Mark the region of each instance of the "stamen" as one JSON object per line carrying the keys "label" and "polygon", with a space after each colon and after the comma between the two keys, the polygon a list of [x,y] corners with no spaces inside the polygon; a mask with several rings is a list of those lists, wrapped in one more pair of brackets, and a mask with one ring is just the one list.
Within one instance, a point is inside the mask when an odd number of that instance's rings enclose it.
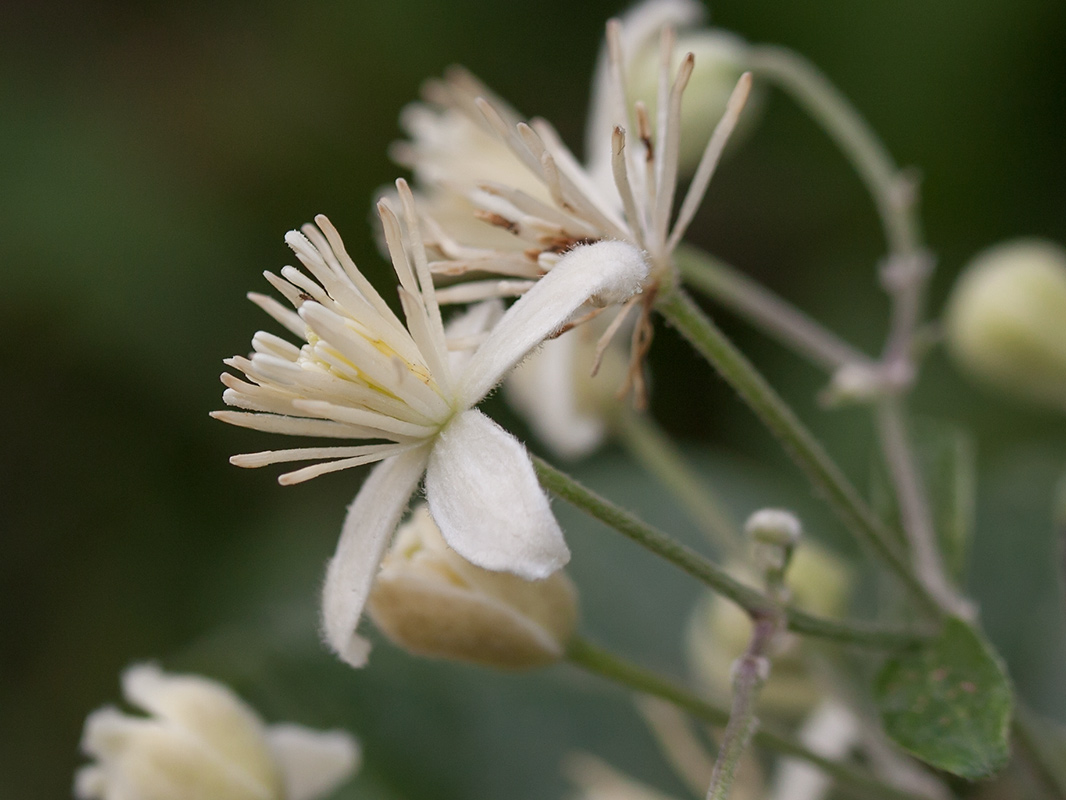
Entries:
{"label": "stamen", "polygon": [[522,295],[535,285],[536,281],[510,280],[488,280],[484,281],[473,281],[438,290],[438,296],[441,303],[450,304],[470,303],[495,297],[514,297]]}
{"label": "stamen", "polygon": [[568,215],[557,209],[544,203],[521,190],[495,183],[480,184],[478,188],[488,194],[502,198],[520,211],[550,223],[558,224],[566,230],[580,236],[598,236],[599,232],[595,227],[578,218]]}
{"label": "stamen", "polygon": [[[305,301],[298,289],[287,281],[269,271],[264,271],[263,275],[274,288],[288,300],[295,309],[299,309]],[[304,336],[302,332],[297,335]]]}
{"label": "stamen", "polygon": [[597,342],[590,377],[595,377],[599,370],[606,350],[612,340],[621,327],[631,311],[640,299],[639,294],[626,302]]}
{"label": "stamen", "polygon": [[391,439],[402,438],[425,439],[437,432],[436,427],[413,423],[364,409],[338,405],[324,401],[298,399],[293,401],[293,407],[300,411],[307,412],[318,416],[379,431],[378,437]]}
{"label": "stamen", "polygon": [[625,58],[622,42],[622,26],[620,20],[612,18],[606,24],[606,39],[608,50],[608,62],[611,79],[608,83],[612,90],[611,95],[612,114],[614,125],[625,128],[629,126],[628,113],[628,95],[625,77]]}
{"label": "stamen", "polygon": [[752,83],[752,74],[748,72],[741,76],[728,101],[726,111],[716,126],[708,142],[680,209],[677,220],[666,247],[666,253],[672,252],[683,236],[703,199],[723,152],[749,96]]}
{"label": "stamen", "polygon": [[287,449],[235,455],[230,457],[229,463],[242,468],[259,468],[277,463],[283,463],[303,460],[369,458],[373,460],[379,460],[394,454],[398,451],[404,449],[407,445],[385,444],[374,444],[348,447],[312,447]]}
{"label": "stamen", "polygon": [[656,176],[656,184],[661,186],[662,178],[661,169],[664,162],[664,156],[662,149],[665,145],[665,132],[667,128],[670,86],[671,82],[670,76],[672,68],[673,51],[676,44],[676,33],[672,26],[666,26],[661,30],[659,45],[659,62],[656,103],[656,124],[657,146],[656,160],[660,171]]}
{"label": "stamen", "polygon": [[325,419],[311,419],[303,417],[286,416],[270,413],[252,413],[228,411],[215,411],[210,413],[211,417],[236,426],[267,432],[311,437],[352,439],[368,437],[366,427]]}
{"label": "stamen", "polygon": [[682,96],[694,68],[694,56],[689,52],[683,60],[670,93],[669,108],[665,129],[659,132],[662,149],[661,180],[659,186],[654,218],[654,224],[657,242],[665,242],[669,225],[674,193],[676,188],[680,149],[681,115]]}
{"label": "stamen", "polygon": [[381,460],[389,456],[411,448],[407,446],[396,450],[395,452],[370,456],[361,456],[316,464],[278,476],[278,482],[282,485],[295,485],[322,475],[354,467]]}
{"label": "stamen", "polygon": [[655,232],[652,223],[652,218],[657,200],[656,161],[649,116],[644,102],[638,101],[635,105],[638,127],[638,134],[645,149],[644,180],[644,215],[641,221],[645,229],[645,240],[650,250],[656,249]]}
{"label": "stamen", "polygon": [[256,292],[249,292],[246,297],[293,334],[303,339],[306,335],[306,326],[296,313],[286,308],[273,298]]}
{"label": "stamen", "polygon": [[639,247],[646,249],[640,216],[637,208],[628,176],[625,146],[625,130],[621,127],[615,127],[612,136],[612,169],[616,187],[622,200],[625,215],[630,222],[630,227]]}

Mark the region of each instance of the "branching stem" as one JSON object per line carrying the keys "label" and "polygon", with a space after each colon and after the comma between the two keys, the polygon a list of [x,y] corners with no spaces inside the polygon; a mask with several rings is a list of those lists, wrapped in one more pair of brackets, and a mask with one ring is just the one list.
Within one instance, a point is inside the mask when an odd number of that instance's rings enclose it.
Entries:
{"label": "branching stem", "polygon": [[[716,564],[663,532],[644,522],[631,513],[588,489],[574,479],[541,459],[534,457],[534,466],[541,484],[552,493],[562,498],[671,563],[752,614],[766,613],[775,607],[774,601],[756,589],[737,580]],[[794,632],[867,648],[892,650],[916,645],[928,638],[928,633],[825,618],[807,613],[793,607],[785,607],[784,612],[788,629]]]}

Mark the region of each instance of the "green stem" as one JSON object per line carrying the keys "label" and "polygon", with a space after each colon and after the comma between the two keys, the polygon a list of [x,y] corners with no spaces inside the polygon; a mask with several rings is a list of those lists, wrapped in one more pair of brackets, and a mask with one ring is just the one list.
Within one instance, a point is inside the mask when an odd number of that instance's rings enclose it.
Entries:
{"label": "green stem", "polygon": [[[588,489],[572,478],[541,459],[534,457],[533,463],[541,484],[547,489],[651,551],[753,614],[763,614],[775,608],[774,601],[759,591],[737,580],[716,564],[663,532],[647,524],[632,514]],[[923,633],[819,617],[788,606],[784,611],[788,629],[798,633],[869,648],[894,650],[915,645],[929,637]]]}
{"label": "green stem", "polygon": [[650,417],[623,408],[615,418],[613,428],[631,454],[672,492],[691,517],[723,553],[736,554],[741,540],[740,530],[730,516],[719,496],[694,473],[682,453]]}
{"label": "green stem", "polygon": [[724,262],[695,248],[684,246],[675,251],[676,264],[685,283],[699,290],[752,323],[765,333],[809,360],[831,372],[850,364],[873,364],[871,359],[808,316],[758,283]]}
{"label": "green stem", "polygon": [[875,515],[820,444],[799,420],[791,409],[747,359],[684,292],[675,290],[660,296],[657,308],[738,393],[762,421],[779,439],[797,464],[804,470],[814,486],[824,494],[838,515],[859,541],[869,547],[899,578],[926,610],[935,613],[939,608],[926,588],[913,574],[906,559],[898,550],[889,531]]}
{"label": "green stem", "polygon": [[[650,671],[630,663],[576,636],[568,646],[567,659],[571,664],[632,690],[663,699],[709,724],[720,727],[728,724],[729,714],[726,710],[703,700],[684,688]],[[820,756],[790,737],[768,728],[763,728],[755,733],[753,740],[756,745],[804,760],[820,768],[834,779],[839,788],[858,799],[881,798],[885,800],[928,800],[922,796],[885,784],[861,770]]]}

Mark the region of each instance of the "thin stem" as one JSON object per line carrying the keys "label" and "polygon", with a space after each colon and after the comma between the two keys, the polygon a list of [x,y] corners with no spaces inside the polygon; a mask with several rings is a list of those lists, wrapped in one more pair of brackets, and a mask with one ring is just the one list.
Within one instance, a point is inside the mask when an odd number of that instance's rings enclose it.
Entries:
{"label": "thin stem", "polygon": [[836,142],[852,163],[865,183],[877,206],[891,250],[896,253],[912,253],[919,249],[914,203],[914,191],[911,181],[900,174],[886,148],[867,123],[821,71],[798,54],[784,48],[771,46],[758,46],[750,48],[748,66],[756,76],[769,79],[786,91],[815,119]]}
{"label": "thin stem", "polygon": [[628,451],[666,487],[670,490],[692,518],[722,553],[735,554],[738,550],[741,539],[740,531],[718,494],[695,474],[683,455],[651,417],[624,409],[615,418],[613,428]]}
{"label": "thin stem", "polygon": [[897,576],[926,610],[936,613],[938,606],[924,585],[915,578],[906,559],[899,551],[888,530],[872,511],[832,459],[760,373],[684,292],[677,290],[660,295],[658,309],[738,393],[762,421],[779,439],[797,464],[804,470],[814,486],[824,494],[841,519],[857,539],[872,550]]}
{"label": "thin stem", "polygon": [[[737,580],[713,562],[632,514],[588,489],[572,478],[541,459],[534,457],[533,463],[542,486],[661,557],[752,614],[763,614],[775,608],[774,601],[759,591]],[[792,607],[785,607],[784,612],[788,629],[798,633],[863,647],[892,650],[916,645],[928,638],[928,634],[855,622],[834,620],[816,616]]]}
{"label": "thin stem", "polygon": [[[568,646],[567,659],[571,664],[632,690],[663,699],[714,726],[726,726],[730,715],[726,710],[707,702],[680,686],[648,670],[630,663],[576,636]],[[802,759],[820,768],[833,778],[840,789],[857,798],[882,798],[886,800],[929,800],[925,797],[889,785],[854,767],[824,758],[790,737],[767,728],[755,732],[753,740],[756,745]]]}
{"label": "thin stem", "polygon": [[888,466],[897,497],[904,530],[910,547],[915,573],[944,611],[964,619],[974,619],[974,606],[962,597],[948,581],[936,538],[936,534],[929,504],[906,428],[900,401],[894,398],[887,398],[877,404],[876,415],[885,461]]}
{"label": "thin stem", "polygon": [[723,261],[692,247],[681,247],[675,253],[676,262],[684,281],[754,324],[762,331],[805,358],[831,372],[849,364],[873,364],[872,360],[798,309]]}
{"label": "thin stem", "polygon": [[754,620],[753,633],[745,652],[734,665],[733,686],[733,699],[728,723],[722,737],[716,762],[706,796],[707,800],[727,800],[741,759],[759,726],[759,721],[755,713],[755,707],[762,687],[769,676],[768,652],[779,627],[779,618],[774,614]]}

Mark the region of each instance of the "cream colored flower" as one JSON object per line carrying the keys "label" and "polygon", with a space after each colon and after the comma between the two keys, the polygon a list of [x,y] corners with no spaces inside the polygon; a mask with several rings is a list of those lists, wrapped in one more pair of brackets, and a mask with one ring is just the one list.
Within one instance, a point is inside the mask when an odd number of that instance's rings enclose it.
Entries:
{"label": "cream colored flower", "polygon": [[[638,292],[649,268],[641,252],[621,242],[604,242],[574,251],[492,325],[491,305],[470,310],[457,335],[447,338],[409,190],[402,180],[397,185],[404,206],[402,220],[385,201],[379,206],[406,320],[401,323],[347,255],[339,235],[325,217],[285,237],[310,275],[289,266],[268,279],[296,310],[260,294],[249,297],[303,342],[298,346],[264,331],[254,335],[252,357],[229,359],[226,364],[246,374],[247,382],[225,373],[225,403],[246,410],[214,413],[231,424],[292,435],[371,440],[369,444],[300,448],[234,456],[232,462],[248,468],[298,460],[318,463],[281,475],[281,483],[296,483],[325,473],[378,461],[350,508],[323,589],[323,625],[326,641],[346,661],[357,666],[365,663],[369,645],[355,631],[376,570],[408,502],[424,475],[428,506],[446,541],[465,559],[485,569],[510,572],[528,579],[545,578],[568,561],[569,552],[523,445],[474,407],[522,358],[561,327],[592,295],[621,301]],[[471,352],[451,353],[450,346]]]}
{"label": "cream colored flower", "polygon": [[123,692],[129,702],[149,713],[147,717],[127,715],[110,706],[95,711],[87,718],[81,748],[97,761],[77,771],[74,793],[79,800],[311,800],[325,796],[349,777],[357,768],[360,756],[358,745],[348,733],[340,731],[319,732],[292,724],[265,726],[255,713],[227,687],[200,676],[164,674],[157,666],[147,664],[131,667],[122,676]]}
{"label": "cream colored flower", "polygon": [[562,570],[542,580],[528,581],[511,574],[486,571],[468,562],[446,545],[426,506],[416,507],[409,520],[401,526],[373,584],[368,603],[368,614],[377,627],[398,645],[418,655],[459,660],[505,669],[521,669],[543,666],[560,660],[577,624],[577,593],[572,583]]}
{"label": "cream colored flower", "polygon": [[[689,25],[699,17],[695,3],[658,0],[640,7],[623,21],[613,20],[607,25],[607,50],[596,80],[589,134],[589,164],[583,167],[546,120],[527,121],[469,74],[457,69],[426,88],[427,103],[407,110],[404,121],[412,140],[398,145],[393,155],[413,170],[424,200],[421,208],[427,240],[435,257],[430,269],[441,277],[487,272],[497,277],[456,284],[440,291],[441,302],[468,302],[486,297],[521,295],[571,251],[604,239],[625,242],[647,254],[650,267],[642,295],[626,301],[604,338],[611,339],[631,311],[643,308],[632,337],[630,378],[641,391],[639,368],[653,335],[648,316],[658,288],[677,280],[671,256],[694,216],[750,91],[750,75],[743,75],[731,95],[724,114],[706,144],[684,200],[674,209],[679,177],[682,97],[695,68],[690,52],[674,70],[675,24]],[[659,36],[659,63],[655,117],[629,90],[627,72],[631,52],[640,52]],[[498,228],[494,233],[471,223],[475,218]],[[594,297],[591,306],[612,305]]]}

